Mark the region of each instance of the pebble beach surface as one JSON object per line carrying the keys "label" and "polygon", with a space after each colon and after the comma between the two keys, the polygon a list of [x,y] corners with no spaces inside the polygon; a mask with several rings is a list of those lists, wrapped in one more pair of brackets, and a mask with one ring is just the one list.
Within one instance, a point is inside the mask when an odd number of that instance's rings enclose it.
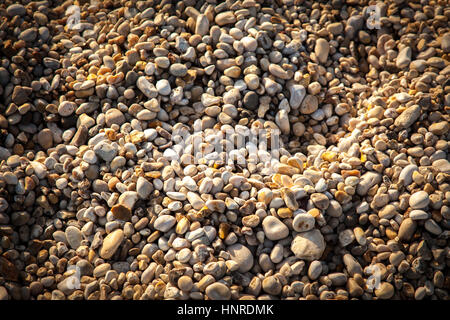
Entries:
{"label": "pebble beach surface", "polygon": [[[69,1],[4,1],[0,2],[0,300],[153,300],[157,299],[196,300],[348,300],[352,299],[449,300],[450,166],[448,151],[450,96],[450,8],[447,1],[434,0],[373,2],[348,0],[314,1],[297,0]],[[263,139],[256,141],[245,137],[263,132]]]}

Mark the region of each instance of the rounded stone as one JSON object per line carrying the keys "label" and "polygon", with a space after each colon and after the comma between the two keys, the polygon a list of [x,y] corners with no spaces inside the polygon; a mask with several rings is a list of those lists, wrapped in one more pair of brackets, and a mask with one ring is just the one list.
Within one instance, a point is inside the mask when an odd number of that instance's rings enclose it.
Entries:
{"label": "rounded stone", "polygon": [[121,125],[125,122],[125,117],[123,113],[119,110],[115,108],[113,108],[106,111],[105,116],[106,125],[109,127],[114,124]]}
{"label": "rounded stone", "polygon": [[274,276],[270,276],[265,278],[264,279],[262,282],[262,289],[267,293],[273,295],[277,295],[281,293],[282,287],[282,286],[278,278]]}
{"label": "rounded stone", "polygon": [[318,260],[322,255],[324,251],[326,246],[325,241],[320,231],[316,229],[305,232],[299,233],[294,239],[291,244],[291,250],[297,258],[309,261]]}
{"label": "rounded stone", "polygon": [[422,209],[427,207],[430,201],[429,194],[425,191],[418,191],[411,195],[409,199],[409,204],[412,209]]}
{"label": "rounded stone", "polygon": [[175,63],[170,66],[169,72],[174,76],[178,77],[182,77],[186,75],[188,70],[186,66],[180,63]]}
{"label": "rounded stone", "polygon": [[269,240],[279,240],[285,238],[289,235],[289,230],[287,226],[281,221],[277,218],[273,216],[268,216],[263,220],[262,224],[264,232],[266,236]]}
{"label": "rounded stone", "polygon": [[37,138],[38,142],[41,146],[42,148],[47,149],[51,148],[53,145],[53,135],[50,129],[46,128],[45,128],[38,133]]}
{"label": "rounded stone", "polygon": [[315,220],[313,216],[312,216],[308,213],[300,213],[295,216],[293,221],[292,224],[293,229],[298,232],[303,232],[308,231],[314,228]]}
{"label": "rounded stone", "polygon": [[382,282],[377,290],[376,288],[375,290],[375,294],[379,299],[383,299],[384,300],[392,298],[395,292],[393,285],[387,282]]}
{"label": "rounded stone", "polygon": [[253,255],[249,249],[243,245],[239,243],[237,243],[228,247],[227,250],[230,255],[231,259],[237,263],[239,268],[239,272],[244,273],[248,271],[252,268],[254,261]]}
{"label": "rounded stone", "polygon": [[112,257],[119,247],[121,243],[124,238],[124,233],[121,229],[117,229],[107,235],[103,241],[103,244],[100,250],[100,257],[104,259],[109,259]]}
{"label": "rounded stone", "polygon": [[176,223],[177,222],[175,217],[168,215],[163,215],[159,217],[154,221],[154,228],[162,232],[166,232],[170,230]]}
{"label": "rounded stone", "polygon": [[80,230],[74,226],[70,226],[66,228],[65,233],[68,244],[74,249],[76,249],[80,246],[82,239],[82,235]]}
{"label": "rounded stone", "polygon": [[231,292],[229,288],[225,285],[221,283],[217,282],[212,284],[207,287],[205,292],[208,297],[212,300],[230,300],[231,296]]}

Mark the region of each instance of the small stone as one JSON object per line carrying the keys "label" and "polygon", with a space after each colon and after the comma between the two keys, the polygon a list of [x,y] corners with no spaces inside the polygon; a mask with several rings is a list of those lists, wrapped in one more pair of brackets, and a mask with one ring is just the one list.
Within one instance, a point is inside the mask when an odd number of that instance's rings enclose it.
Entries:
{"label": "small stone", "polygon": [[312,216],[308,213],[301,213],[296,215],[292,223],[292,226],[295,231],[299,232],[303,232],[311,230],[314,228],[315,220],[313,216]]}
{"label": "small stone", "polygon": [[160,231],[162,232],[166,232],[170,230],[176,223],[177,222],[175,217],[168,215],[162,215],[155,220],[154,225],[153,225],[155,229]]}
{"label": "small stone", "polygon": [[246,36],[241,39],[241,41],[246,51],[254,52],[257,48],[257,41],[256,39],[252,37]]}
{"label": "small stone", "polygon": [[285,224],[275,217],[272,216],[268,216],[263,220],[262,224],[266,237],[271,240],[279,240],[285,238],[289,235],[289,230],[287,226]]}
{"label": "small stone", "polygon": [[77,228],[73,226],[70,226],[66,228],[65,233],[68,244],[74,249],[76,250],[80,245],[82,240],[82,236],[81,231]]}
{"label": "small stone", "polygon": [[153,190],[153,185],[146,179],[142,177],[139,177],[136,184],[136,191],[138,195],[141,199],[147,199]]}
{"label": "small stone", "polygon": [[295,84],[290,87],[290,98],[289,103],[292,109],[298,109],[302,103],[306,95],[306,90],[304,86],[296,84]]}
{"label": "small stone", "polygon": [[323,237],[320,231],[314,228],[313,230],[305,232],[299,233],[293,240],[291,245],[291,249],[297,258],[309,261],[316,260],[320,259],[325,249],[326,245]]}
{"label": "small stone", "polygon": [[180,63],[176,63],[171,65],[169,70],[172,75],[176,77],[182,77],[186,75],[188,70],[186,66]]}
{"label": "small stone", "polygon": [[375,289],[375,295],[380,299],[386,300],[392,298],[395,292],[394,288],[390,283],[386,282],[383,282],[379,285],[381,286],[377,289]]}
{"label": "small stone", "polygon": [[158,80],[156,84],[156,89],[160,95],[169,95],[171,92],[171,87],[169,81],[165,79],[160,79],[162,80]]}
{"label": "small stone", "polygon": [[239,272],[244,273],[250,270],[253,266],[254,261],[253,256],[249,249],[241,244],[239,242],[228,247],[227,250],[230,255],[231,259],[237,263],[239,267]]}
{"label": "small stone", "polygon": [[59,105],[58,110],[58,114],[64,117],[65,117],[69,116],[73,114],[76,108],[76,104],[70,101],[64,101]]}
{"label": "small stone", "polygon": [[212,300],[230,300],[231,296],[231,292],[229,288],[225,285],[221,283],[217,282],[212,284],[207,287],[205,292],[208,297]]}
{"label": "small stone", "polygon": [[410,47],[408,46],[407,46],[400,51],[396,59],[396,66],[400,69],[404,69],[408,67],[411,61],[412,55],[412,51]]}
{"label": "small stone", "polygon": [[197,17],[195,27],[195,33],[200,35],[203,36],[207,34],[208,34],[210,25],[209,26],[209,21],[205,14],[199,14]]}
{"label": "small stone", "polygon": [[129,221],[131,218],[132,213],[131,212],[130,208],[127,207],[127,206],[120,204],[115,204],[111,209],[111,211],[114,217],[117,219],[125,221]]}
{"label": "small stone", "polygon": [[310,197],[311,201],[313,202],[316,207],[322,210],[326,210],[328,208],[330,200],[328,198],[325,194],[319,193],[313,193]]}
{"label": "small stone", "polygon": [[100,141],[94,148],[95,153],[103,160],[108,162],[113,160],[117,154],[117,148],[110,144],[105,141]]}
{"label": "small stone", "polygon": [[432,167],[437,169],[438,170],[443,173],[450,173],[450,162],[446,159],[439,159],[435,161],[433,161],[432,166]]}
{"label": "small stone", "polygon": [[300,107],[300,113],[308,115],[313,113],[314,112],[318,109],[318,100],[316,96],[310,95],[306,95],[306,97],[304,98],[302,103]]}
{"label": "small stone", "polygon": [[109,259],[112,257],[119,247],[121,243],[124,238],[124,233],[121,229],[117,229],[112,232],[106,236],[107,237],[103,240],[103,244],[100,250],[100,257],[104,259]]}
{"label": "small stone", "polygon": [[21,4],[12,4],[8,6],[6,10],[7,14],[12,17],[13,16],[22,16],[26,14],[26,8]]}
{"label": "small stone", "polygon": [[320,261],[319,261],[316,260],[311,262],[309,267],[308,270],[308,276],[311,280],[315,280],[319,277],[322,272],[322,265]]}
{"label": "small stone", "polygon": [[256,110],[256,109],[258,106],[259,101],[259,97],[254,91],[250,91],[246,93],[243,99],[243,103],[246,108],[250,110]]}
{"label": "small stone", "polygon": [[399,240],[402,242],[409,242],[414,234],[416,230],[417,224],[415,221],[410,218],[406,218],[401,224],[398,233]]}
{"label": "small stone", "polygon": [[434,123],[429,126],[429,131],[436,135],[446,135],[449,130],[449,123],[446,121],[442,121],[440,122]]}
{"label": "small stone", "polygon": [[281,293],[282,287],[282,286],[278,278],[274,276],[268,276],[270,277],[265,277],[263,281],[262,282],[262,289],[267,293],[273,295],[277,295]]}
{"label": "small stone", "polygon": [[121,111],[115,108],[114,108],[107,110],[105,116],[106,125],[110,128],[112,124],[122,125],[125,121],[125,117]]}
{"label": "small stone", "polygon": [[410,127],[420,116],[421,107],[418,105],[413,105],[402,112],[395,120],[394,125],[400,129],[406,129]]}
{"label": "small stone", "polygon": [[236,22],[236,17],[232,11],[225,11],[227,12],[222,12],[216,15],[215,19],[215,23],[219,26],[222,26],[228,24],[232,24]]}
{"label": "small stone", "polygon": [[53,135],[50,129],[46,128],[42,130],[41,130],[37,136],[38,143],[43,147],[41,148],[47,149],[51,148],[53,145]]}
{"label": "small stone", "polygon": [[3,301],[8,300],[8,293],[5,287],[1,286],[0,287],[0,301]]}
{"label": "small stone", "polygon": [[428,213],[422,210],[413,210],[409,213],[409,217],[413,220],[424,220],[428,218]]}
{"label": "small stone", "polygon": [[185,275],[184,275],[179,278],[177,283],[180,290],[185,291],[187,292],[191,290],[193,286],[193,282],[191,278]]}
{"label": "small stone", "polygon": [[427,207],[430,201],[429,194],[425,191],[418,191],[411,195],[409,199],[409,204],[412,209],[422,209]]}
{"label": "small stone", "polygon": [[382,178],[381,174],[374,172],[369,171],[362,175],[358,184],[356,190],[359,195],[362,196],[366,195],[370,188],[377,184],[381,182]]}
{"label": "small stone", "polygon": [[325,64],[327,61],[330,49],[330,47],[328,41],[322,38],[318,38],[316,42],[315,49],[314,51],[318,59],[321,64]]}

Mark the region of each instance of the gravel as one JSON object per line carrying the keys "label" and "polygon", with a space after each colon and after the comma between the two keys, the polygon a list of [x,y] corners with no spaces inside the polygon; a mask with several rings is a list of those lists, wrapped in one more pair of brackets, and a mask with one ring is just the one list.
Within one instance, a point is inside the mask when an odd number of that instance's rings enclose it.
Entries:
{"label": "gravel", "polygon": [[81,23],[73,25],[65,2],[53,1],[49,6],[26,1],[21,4],[0,4],[4,17],[0,45],[0,300],[252,300],[275,299],[300,300],[411,300],[448,300],[450,165],[448,153],[450,89],[448,81],[450,42],[447,6],[442,2],[379,1],[379,28],[370,28],[368,16],[369,4],[352,1],[335,1],[318,4],[311,1],[196,1],[113,1],[80,3]]}

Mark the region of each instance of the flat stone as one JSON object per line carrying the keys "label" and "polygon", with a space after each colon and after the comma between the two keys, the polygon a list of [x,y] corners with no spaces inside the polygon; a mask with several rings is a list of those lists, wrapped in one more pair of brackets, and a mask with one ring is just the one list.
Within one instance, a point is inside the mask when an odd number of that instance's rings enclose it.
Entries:
{"label": "flat stone", "polygon": [[236,17],[232,11],[226,11],[220,13],[215,16],[215,22],[218,26],[222,26],[228,24],[232,24],[236,22],[237,21]]}
{"label": "flat stone", "polygon": [[310,95],[306,95],[306,96],[301,104],[300,109],[299,108],[300,113],[308,115],[313,113],[314,112],[318,109],[318,100],[316,96]]}
{"label": "flat stone", "polygon": [[118,151],[117,148],[105,141],[100,141],[94,148],[95,153],[103,160],[108,162],[113,160],[117,154]]}
{"label": "flat stone", "polygon": [[58,112],[60,116],[66,117],[71,115],[75,112],[76,106],[77,105],[73,102],[69,101],[64,101],[59,105],[58,110]]}
{"label": "flat stone", "polygon": [[289,90],[290,94],[290,98],[289,103],[292,109],[298,109],[302,103],[306,95],[306,90],[304,86],[302,85],[295,84],[291,86]]}
{"label": "flat stone", "polygon": [[40,144],[42,148],[47,149],[51,148],[53,145],[53,135],[50,129],[46,128],[42,130],[41,130],[37,136],[38,143]]}
{"label": "flat stone", "polygon": [[434,161],[433,160],[432,167],[441,172],[446,173],[450,173],[450,162],[446,159],[439,159]]}
{"label": "flat stone", "polygon": [[139,177],[136,184],[136,191],[138,195],[141,199],[147,199],[153,190],[153,186],[148,180],[143,177]]}
{"label": "flat stone", "polygon": [[209,22],[208,18],[203,14],[199,14],[197,17],[195,27],[195,33],[200,35],[203,36],[207,34],[208,34],[210,25]]}
{"label": "flat stone", "polygon": [[12,4],[7,7],[6,11],[9,16],[22,16],[26,14],[26,8],[21,4]]}
{"label": "flat stone", "polygon": [[186,75],[188,70],[186,66],[183,64],[179,63],[175,63],[170,66],[169,72],[174,76],[178,77],[182,77]]}

